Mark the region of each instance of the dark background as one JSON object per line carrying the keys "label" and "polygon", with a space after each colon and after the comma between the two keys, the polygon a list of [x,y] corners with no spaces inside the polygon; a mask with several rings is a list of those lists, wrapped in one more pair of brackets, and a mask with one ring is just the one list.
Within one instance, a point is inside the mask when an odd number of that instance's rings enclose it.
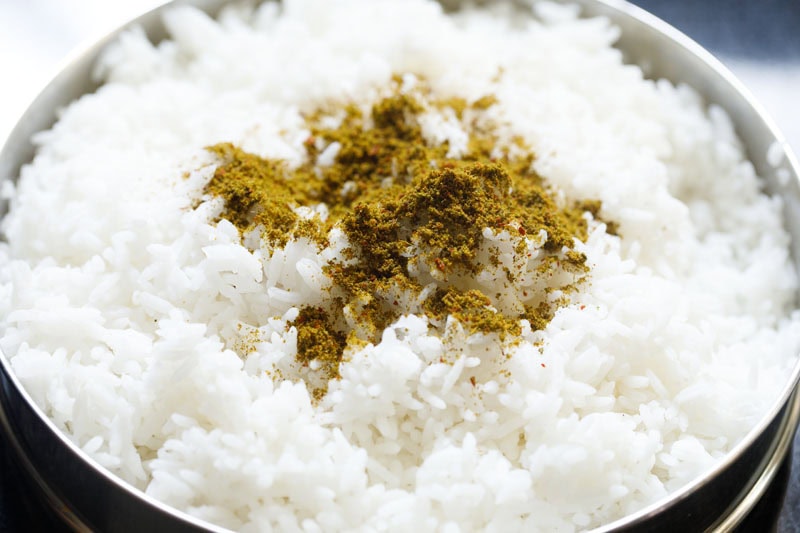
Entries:
{"label": "dark background", "polygon": [[636,4],[668,22],[685,33],[718,56],[768,62],[800,62],[800,0],[632,0]]}
{"label": "dark background", "polygon": [[[790,65],[795,69],[800,62],[800,0],[710,0],[706,1],[676,0],[639,0],[634,2],[680,29],[726,62],[748,62],[780,69],[782,65]],[[9,457],[8,443],[0,434],[0,531],[56,531],[63,529],[39,500],[26,477],[18,472],[14,460]],[[800,440],[796,437],[790,470],[788,465],[783,469],[770,492],[759,507],[756,515],[745,525],[744,530],[756,532],[768,531],[775,526],[780,533],[800,531]],[[800,86],[795,94],[800,95]],[[799,105],[793,101],[790,105]]]}

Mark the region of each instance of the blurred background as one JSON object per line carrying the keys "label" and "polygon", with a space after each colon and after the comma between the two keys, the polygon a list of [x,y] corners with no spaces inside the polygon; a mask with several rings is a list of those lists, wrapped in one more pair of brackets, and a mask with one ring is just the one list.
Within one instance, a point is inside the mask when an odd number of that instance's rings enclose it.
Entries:
{"label": "blurred background", "polygon": [[[800,151],[800,0],[633,0],[639,5],[686,33],[721,59],[750,90],[783,132],[797,155]],[[0,0],[0,96],[0,141],[4,138],[32,99],[67,59],[73,49],[95,41],[127,20],[162,3],[161,0]],[[29,531],[40,511],[20,479],[11,475],[5,464],[0,464],[0,531]],[[800,531],[800,441],[796,439],[790,481],[778,523],[778,532]],[[0,452],[6,443],[0,434]],[[774,508],[780,508],[780,491]],[[51,522],[46,529],[57,530]]]}

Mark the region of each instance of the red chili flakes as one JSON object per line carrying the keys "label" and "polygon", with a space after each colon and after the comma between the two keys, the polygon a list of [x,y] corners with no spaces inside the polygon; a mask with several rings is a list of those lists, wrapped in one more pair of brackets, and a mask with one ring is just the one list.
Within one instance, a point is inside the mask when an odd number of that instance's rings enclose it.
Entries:
{"label": "red chili flakes", "polygon": [[475,387],[476,385],[476,378],[473,376],[472,375],[469,379],[472,386]]}

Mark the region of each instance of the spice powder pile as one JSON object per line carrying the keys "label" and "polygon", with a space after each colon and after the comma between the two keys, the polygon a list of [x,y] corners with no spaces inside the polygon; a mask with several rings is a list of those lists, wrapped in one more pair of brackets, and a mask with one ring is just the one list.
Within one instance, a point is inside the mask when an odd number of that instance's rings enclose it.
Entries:
{"label": "spice powder pile", "polygon": [[[444,328],[449,316],[470,333],[494,334],[510,343],[520,332],[523,318],[533,330],[544,329],[558,307],[568,303],[566,295],[584,280],[589,270],[585,256],[574,249],[575,241],[587,239],[587,212],[597,219],[601,208],[600,201],[559,202],[532,167],[534,156],[518,138],[504,145],[482,117],[497,101],[490,95],[470,103],[460,98],[435,100],[428,90],[402,91],[398,78],[389,91],[365,112],[354,104],[318,111],[305,119],[311,133],[304,143],[305,163],[292,168],[286,161],[261,158],[226,142],[207,148],[221,160],[204,192],[225,200],[221,216],[234,224],[243,235],[257,230],[265,246],[280,249],[291,239],[309,239],[321,249],[327,246],[329,231],[339,227],[349,242],[340,259],[327,264],[323,272],[331,281],[324,304],[302,307],[292,326],[297,328],[297,361],[321,374],[320,384],[337,377],[339,364],[348,345],[378,341],[382,330],[403,314],[415,313],[427,316],[431,328]],[[500,249],[486,240],[486,230],[495,235],[506,232],[513,241],[516,260],[526,261],[533,245],[538,251],[537,276],[567,281],[526,297],[526,304],[516,309],[501,305],[499,294],[486,294],[473,282],[486,268],[502,270],[506,283],[513,284],[515,274],[500,259]],[[469,135],[466,152],[452,157],[449,143],[433,144],[425,140],[420,118],[427,113],[444,113],[459,121]],[[326,204],[328,216],[300,217],[297,207]],[[324,117],[343,116],[337,127],[323,127]],[[324,384],[312,391],[317,400],[327,392]]]}

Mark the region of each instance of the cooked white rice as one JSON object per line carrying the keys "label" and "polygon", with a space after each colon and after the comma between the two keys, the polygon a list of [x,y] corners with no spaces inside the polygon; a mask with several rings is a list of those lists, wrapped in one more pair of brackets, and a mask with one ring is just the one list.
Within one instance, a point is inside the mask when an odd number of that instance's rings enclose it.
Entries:
{"label": "cooked white rice", "polygon": [[[228,8],[216,22],[188,6],[170,10],[165,19],[173,39],[153,47],[139,30],[128,32],[105,53],[96,71],[107,84],[68,107],[52,130],[37,135],[38,154],[15,185],[5,184],[12,208],[1,224],[7,242],[0,244],[0,346],[29,393],[63,431],[101,465],[153,497],[210,522],[241,530],[571,531],[604,524],[656,501],[708,470],[736,444],[775,400],[793,367],[800,343],[800,317],[792,309],[798,281],[790,263],[779,198],[765,196],[723,110],[705,105],[692,89],[647,80],[611,46],[619,32],[604,19],[579,19],[574,8],[538,4],[531,19],[499,7],[447,16],[430,1],[290,0],[256,9]],[[319,301],[325,288],[320,268],[338,252],[336,247],[319,252],[305,241],[290,241],[284,250],[248,252],[232,223],[213,222],[222,205],[216,199],[193,208],[218,161],[203,147],[229,141],[262,156],[300,162],[306,125],[300,114],[327,102],[372,102],[396,72],[421,76],[441,98],[495,95],[499,102],[489,110],[508,136],[520,135],[537,153],[536,170],[569,199],[601,199],[605,218],[619,223],[619,238],[595,223],[586,243],[578,245],[592,267],[591,278],[541,333],[526,332],[503,366],[483,354],[492,338],[462,334],[456,354],[417,316],[404,316],[384,331],[381,342],[352,354],[318,406],[301,380],[271,378],[296,352],[296,329],[287,327],[300,305]],[[455,142],[463,132],[435,116],[423,124],[428,138]],[[243,337],[256,331],[262,341],[244,358],[235,352]],[[439,362],[448,349],[455,363]]]}

